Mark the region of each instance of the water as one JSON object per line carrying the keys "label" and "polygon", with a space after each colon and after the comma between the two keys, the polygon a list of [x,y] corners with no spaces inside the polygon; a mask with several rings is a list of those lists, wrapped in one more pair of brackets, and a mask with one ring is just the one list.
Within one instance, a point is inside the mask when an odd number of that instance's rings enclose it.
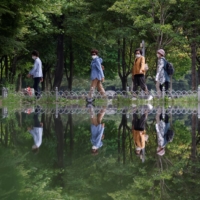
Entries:
{"label": "water", "polygon": [[[71,200],[78,199],[98,200],[103,199],[177,199],[199,199],[200,170],[199,155],[200,127],[200,122],[195,111],[182,111],[178,108],[157,108],[153,110],[151,107],[147,106],[120,109],[100,107],[88,107],[82,106],[67,108],[58,106],[53,108],[29,107],[17,112],[9,110],[5,108],[1,110],[0,157],[0,199],[67,199]],[[91,142],[91,123],[98,124],[105,124],[105,128],[99,137],[93,137],[93,145]],[[156,132],[156,123],[159,124],[159,131],[163,128],[173,130],[173,134],[171,140],[167,139]],[[36,130],[40,132],[35,139],[37,144],[41,144],[38,150],[32,152],[32,147],[34,143],[33,135],[28,132],[28,129],[32,130],[35,125],[41,128]],[[102,146],[96,151],[91,148]],[[42,129],[42,142],[39,136]],[[140,153],[136,156],[136,149]],[[138,148],[144,145],[145,149]],[[96,118],[99,112],[102,114]],[[165,144],[163,148],[157,148]],[[144,138],[148,138],[147,142]]]}

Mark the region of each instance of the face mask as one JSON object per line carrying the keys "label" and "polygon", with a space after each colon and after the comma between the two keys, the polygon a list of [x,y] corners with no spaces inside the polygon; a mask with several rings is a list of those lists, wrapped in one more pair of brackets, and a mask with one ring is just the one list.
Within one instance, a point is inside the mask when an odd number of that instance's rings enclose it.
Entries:
{"label": "face mask", "polygon": [[97,55],[92,55],[93,60],[94,59],[97,58]]}
{"label": "face mask", "polygon": [[159,59],[160,55],[161,54],[156,53],[158,54],[156,54]]}
{"label": "face mask", "polygon": [[135,58],[138,58],[142,56],[139,54],[134,55],[137,57]]}
{"label": "face mask", "polygon": [[33,58],[35,61],[36,57],[37,56],[32,56],[32,60]]}

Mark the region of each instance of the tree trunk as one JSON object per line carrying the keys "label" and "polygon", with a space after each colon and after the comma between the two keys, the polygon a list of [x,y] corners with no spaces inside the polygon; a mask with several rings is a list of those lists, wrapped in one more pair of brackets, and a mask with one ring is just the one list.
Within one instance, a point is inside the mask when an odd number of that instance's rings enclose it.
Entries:
{"label": "tree trunk", "polygon": [[197,89],[196,86],[196,53],[197,55],[196,50],[196,42],[192,42],[191,47],[191,56],[192,64],[191,68],[192,74],[192,90],[196,90]]}
{"label": "tree trunk", "polygon": [[192,133],[191,137],[192,137],[191,152],[191,159],[194,160],[195,160],[196,156],[196,132],[197,118],[196,114],[192,114],[192,130],[191,134]]}
{"label": "tree trunk", "polygon": [[58,36],[57,45],[57,62],[55,72],[53,88],[57,87],[59,88],[61,84],[63,76],[64,62],[64,36],[61,32]]}
{"label": "tree trunk", "polygon": [[73,45],[72,39],[73,38],[69,37],[69,69],[67,69],[66,59],[65,62],[65,70],[68,83],[68,88],[70,92],[72,89],[73,76],[74,68],[74,60]]}
{"label": "tree trunk", "polygon": [[58,115],[58,118],[54,117],[55,127],[55,132],[57,140],[57,157],[58,159],[57,164],[59,168],[63,168],[64,166],[64,141],[63,126],[62,120],[60,115]]}
{"label": "tree trunk", "polygon": [[22,77],[21,72],[18,76],[17,80],[16,91],[21,91],[22,87]]}

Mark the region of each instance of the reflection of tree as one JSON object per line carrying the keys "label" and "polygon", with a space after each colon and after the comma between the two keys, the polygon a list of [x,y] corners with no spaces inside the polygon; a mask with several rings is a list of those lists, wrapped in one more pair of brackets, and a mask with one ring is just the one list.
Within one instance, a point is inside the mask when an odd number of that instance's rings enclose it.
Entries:
{"label": "reflection of tree", "polygon": [[[121,152],[123,156],[123,164],[125,164],[126,160],[126,146],[128,143],[129,148],[130,156],[131,161],[132,159],[132,141],[131,137],[130,133],[131,135],[131,130],[129,126],[127,125],[127,121],[126,110],[123,110],[121,122],[119,125],[118,130],[118,162],[120,162],[121,158]],[[128,140],[127,142],[127,138],[128,136]]]}
{"label": "reflection of tree", "polygon": [[67,146],[66,141],[66,139],[69,134],[69,152],[70,164],[72,161],[73,147],[74,143],[73,139],[74,137],[73,120],[72,113],[69,113],[68,115],[68,119],[66,124],[65,133],[65,143]]}
{"label": "reflection of tree", "polygon": [[196,132],[197,128],[196,130],[197,126],[197,116],[196,114],[192,114],[192,127],[191,136],[192,140],[191,149],[191,159],[194,160],[196,159]]}
{"label": "reflection of tree", "polygon": [[57,163],[58,167],[62,168],[63,166],[64,168],[64,141],[63,126],[62,120],[60,114],[59,114],[57,118],[55,116],[54,118],[55,128],[55,132],[57,140],[57,160],[58,158]]}

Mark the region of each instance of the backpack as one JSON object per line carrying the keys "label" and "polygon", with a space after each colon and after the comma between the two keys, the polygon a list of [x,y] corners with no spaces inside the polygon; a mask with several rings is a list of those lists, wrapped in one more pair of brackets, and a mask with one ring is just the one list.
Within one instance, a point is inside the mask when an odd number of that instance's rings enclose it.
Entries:
{"label": "backpack", "polygon": [[165,64],[166,62],[164,69],[167,73],[169,75],[173,75],[174,73],[174,68],[172,64],[173,63],[171,63],[166,60],[165,59]]}
{"label": "backpack", "polygon": [[168,142],[172,142],[174,137],[174,131],[173,131],[170,129],[169,129],[166,134],[167,143]]}

